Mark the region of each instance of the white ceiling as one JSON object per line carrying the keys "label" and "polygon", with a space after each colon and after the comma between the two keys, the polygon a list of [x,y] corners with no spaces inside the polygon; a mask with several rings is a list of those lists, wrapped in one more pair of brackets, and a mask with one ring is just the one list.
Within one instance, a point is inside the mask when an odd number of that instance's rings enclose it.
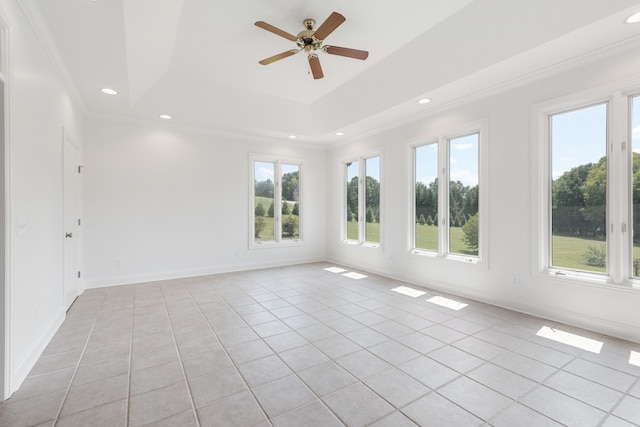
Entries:
{"label": "white ceiling", "polygon": [[[335,132],[342,131],[352,138],[389,123],[522,78],[625,43],[635,43],[640,36],[640,25],[623,24],[627,16],[640,10],[640,2],[629,0],[384,0],[319,1],[281,0],[19,0],[41,37],[57,61],[64,78],[72,83],[87,113],[159,121],[159,114],[171,114],[175,124],[216,132],[275,138],[296,134],[300,141],[336,142]],[[303,53],[263,67],[257,61],[296,47],[294,43],[253,25],[259,19],[295,35],[303,29],[302,20],[313,17],[319,24],[335,10],[348,19],[326,39],[326,43],[370,51],[366,61],[319,53],[325,77],[314,81]],[[120,95],[107,97],[98,90],[106,86],[117,90]],[[415,101],[424,96],[434,99],[432,103],[421,107]]]}

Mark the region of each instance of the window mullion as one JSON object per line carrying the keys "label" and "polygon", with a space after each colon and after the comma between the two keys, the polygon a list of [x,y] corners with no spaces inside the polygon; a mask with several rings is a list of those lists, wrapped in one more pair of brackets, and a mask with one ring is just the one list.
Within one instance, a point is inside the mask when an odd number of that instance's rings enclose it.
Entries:
{"label": "window mullion", "polygon": [[621,92],[616,92],[612,98],[609,123],[610,127],[609,137],[610,137],[609,145],[611,161],[609,171],[609,191],[610,197],[608,205],[610,218],[609,223],[612,230],[610,242],[610,275],[613,283],[620,283],[629,278],[631,271],[630,261],[631,259],[629,234],[628,230],[630,206],[629,201],[629,177],[629,153],[631,149],[627,141],[628,117],[628,98],[623,96]]}
{"label": "window mullion", "polygon": [[274,182],[274,240],[279,243],[282,239],[282,187],[281,183],[282,179],[282,168],[281,161],[276,161],[275,165]]}
{"label": "window mullion", "polygon": [[366,170],[366,160],[360,156],[358,167],[359,165],[358,176],[358,207],[359,211],[358,220],[358,241],[361,245],[366,239],[366,223],[365,225],[366,217],[366,180],[365,176]]}
{"label": "window mullion", "polygon": [[440,255],[446,255],[449,251],[449,146],[447,138],[441,137],[439,141],[439,180],[438,191],[439,195],[438,214],[439,252]]}

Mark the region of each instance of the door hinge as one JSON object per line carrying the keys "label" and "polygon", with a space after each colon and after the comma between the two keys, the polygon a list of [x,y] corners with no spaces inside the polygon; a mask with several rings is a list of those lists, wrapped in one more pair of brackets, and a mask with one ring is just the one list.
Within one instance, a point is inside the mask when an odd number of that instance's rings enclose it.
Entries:
{"label": "door hinge", "polygon": [[622,141],[621,146],[622,151],[625,151],[626,149],[626,141]]}
{"label": "door hinge", "polygon": [[79,270],[77,273],[77,278],[81,278],[81,273]]}
{"label": "door hinge", "polygon": [[627,227],[626,223],[622,223],[621,225],[621,229],[622,233],[626,233],[627,231]]}
{"label": "door hinge", "polygon": [[78,226],[81,226],[81,220],[79,217],[77,221]]}
{"label": "door hinge", "polygon": [[78,164],[77,170],[78,174],[80,174],[82,170],[82,168],[85,166],[79,165]]}

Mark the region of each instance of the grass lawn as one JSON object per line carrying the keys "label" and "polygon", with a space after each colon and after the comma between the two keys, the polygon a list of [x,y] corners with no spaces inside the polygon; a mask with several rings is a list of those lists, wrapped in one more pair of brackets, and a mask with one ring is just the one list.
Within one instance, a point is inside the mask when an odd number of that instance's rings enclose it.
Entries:
{"label": "grass lawn", "polygon": [[[416,248],[437,251],[438,247],[438,228],[434,225],[426,225],[416,224]],[[461,227],[450,227],[450,240],[449,244],[451,253],[478,256],[478,251],[467,246],[464,241],[464,234]]]}
{"label": "grass lawn", "polygon": [[[366,226],[366,241],[373,243],[380,243],[380,223],[375,223],[367,222],[365,228]],[[350,240],[358,240],[358,221],[348,221],[347,224],[347,238]]]}
{"label": "grass lawn", "polygon": [[[261,231],[259,236],[255,241],[271,241],[275,240],[274,233],[274,217],[264,216],[263,218],[265,222],[265,228]],[[257,195],[254,199],[254,206],[258,206],[261,203],[264,208],[266,213],[268,213],[269,208],[273,202],[273,198],[262,197]],[[293,237],[287,236],[283,236],[281,240],[289,240],[299,238],[299,229]],[[291,215],[283,215],[282,218],[283,223]],[[292,206],[293,202],[287,202]]]}
{"label": "grass lawn", "polygon": [[[589,246],[602,247],[606,247],[606,242],[602,239],[597,239],[571,236],[553,235],[553,260],[552,264],[557,267],[571,269],[602,273],[606,272],[606,267],[601,267],[591,266],[586,264],[585,254]],[[640,246],[634,244],[633,251],[633,259],[636,260],[640,259]]]}
{"label": "grass lawn", "polygon": [[[437,227],[433,226],[416,224],[416,244],[419,249],[437,250],[438,241]],[[464,234],[461,227],[452,227],[450,230],[450,244],[451,252],[454,253],[469,255],[477,255],[477,251],[466,246],[463,239]],[[380,223],[366,223],[367,237],[366,241],[371,242],[380,242]],[[354,221],[347,222],[347,238],[351,240],[358,240],[358,223]]]}

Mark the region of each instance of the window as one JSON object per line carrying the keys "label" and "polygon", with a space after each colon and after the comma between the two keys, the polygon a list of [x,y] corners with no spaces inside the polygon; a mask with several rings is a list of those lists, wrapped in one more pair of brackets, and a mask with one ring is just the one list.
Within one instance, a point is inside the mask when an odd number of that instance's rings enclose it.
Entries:
{"label": "window", "polygon": [[551,162],[550,172],[551,192],[551,239],[550,266],[562,269],[603,273],[607,271],[607,132],[607,119],[608,103],[600,104],[549,115]]}
{"label": "window", "polygon": [[470,135],[454,138],[448,140],[449,147],[449,183],[448,196],[449,204],[448,221],[449,227],[448,252],[455,254],[478,256],[478,235],[479,231],[478,192],[479,133],[475,133]]}
{"label": "window", "polygon": [[482,132],[476,128],[472,131],[453,137],[440,137],[432,142],[422,145],[413,146],[413,253],[421,254],[429,253],[477,262],[480,256],[481,240],[479,189],[480,185],[480,141]]}
{"label": "window", "polygon": [[345,192],[346,197],[345,235],[345,241],[354,244],[363,244],[376,247],[381,243],[380,235],[381,219],[380,197],[381,193],[380,188],[381,177],[380,172],[380,155],[366,158],[361,158],[345,164],[346,187]]}
{"label": "window", "polygon": [[640,278],[640,96],[633,96],[630,102],[631,106],[630,125],[629,133],[632,144],[631,174],[630,179],[632,215],[632,224],[631,247],[632,261],[631,265],[632,269],[632,277],[636,278]]}
{"label": "window", "polygon": [[358,241],[359,239],[359,225],[360,221],[359,210],[359,162],[357,161],[346,164],[346,175],[347,179],[346,186],[346,203],[347,207],[346,220],[346,239]]}
{"label": "window", "polygon": [[300,204],[300,193],[301,163],[266,159],[258,159],[251,157],[253,185],[250,201],[251,216],[252,220],[250,225],[252,238],[252,247],[262,247],[269,244],[291,242],[297,242],[301,241],[300,224],[301,209]]}
{"label": "window", "polygon": [[431,143],[431,144],[420,146],[414,148],[414,160],[415,182],[414,187],[415,201],[415,214],[414,247],[417,249],[437,252],[439,248],[438,241],[438,201],[439,197],[438,186],[438,143]]}
{"label": "window", "polygon": [[365,178],[366,182],[365,189],[365,242],[380,243],[380,157],[373,157],[365,160]]}
{"label": "window", "polygon": [[535,268],[538,272],[585,281],[617,284],[630,283],[637,284],[640,276],[640,96],[637,92],[594,92],[590,95],[534,107],[534,137],[540,142],[533,145],[533,153],[538,165],[533,169],[538,190],[534,194],[533,205],[537,212],[537,227],[534,231]]}

